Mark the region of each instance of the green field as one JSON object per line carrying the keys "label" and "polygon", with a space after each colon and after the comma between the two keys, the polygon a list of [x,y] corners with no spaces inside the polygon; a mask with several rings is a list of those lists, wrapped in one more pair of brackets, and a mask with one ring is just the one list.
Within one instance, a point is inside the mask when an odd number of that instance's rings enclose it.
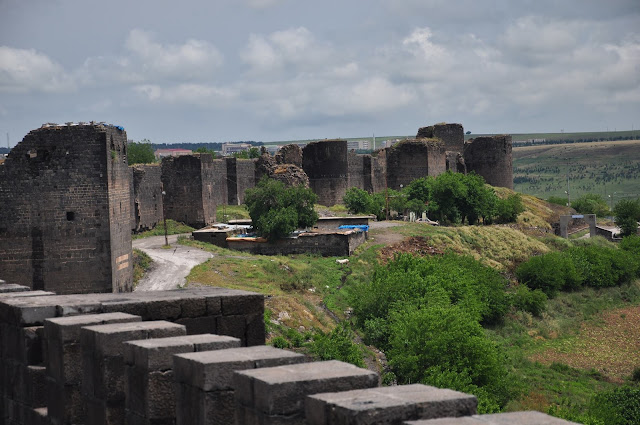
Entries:
{"label": "green field", "polygon": [[640,140],[632,141],[616,141],[530,146],[513,148],[514,189],[519,192],[547,199],[551,196],[566,197],[568,179],[570,197],[574,199],[586,193],[597,193],[614,204],[621,199],[632,199],[640,197]]}

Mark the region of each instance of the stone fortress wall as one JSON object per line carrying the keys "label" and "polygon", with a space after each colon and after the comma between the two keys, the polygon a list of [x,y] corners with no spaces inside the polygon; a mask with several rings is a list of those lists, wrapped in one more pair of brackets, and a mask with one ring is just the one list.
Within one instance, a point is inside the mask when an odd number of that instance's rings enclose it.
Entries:
{"label": "stone fortress wall", "polygon": [[354,187],[376,193],[388,187],[397,190],[419,177],[439,175],[448,169],[476,171],[492,185],[512,187],[511,140],[509,136],[483,137],[465,143],[461,124],[438,124],[420,129],[416,139],[407,140],[369,155],[360,155],[348,150],[346,140],[328,140],[309,143],[303,150],[294,145],[287,146],[274,158],[265,153],[259,160],[215,159],[208,153],[165,158],[160,166],[136,166],[129,168],[126,164],[126,134],[122,128],[100,124],[80,125],[49,125],[31,132],[12,151],[4,165],[0,166],[0,274],[35,288],[65,293],[128,291],[131,287],[132,277],[130,229],[141,230],[153,227],[165,217],[197,227],[209,226],[215,222],[217,205],[237,205],[243,203],[245,190],[254,186],[259,177],[265,173],[287,184],[308,184],[319,197],[319,203],[328,206],[341,202],[347,188]]}
{"label": "stone fortress wall", "polygon": [[326,425],[333,424],[374,425],[381,424],[442,425],[448,424],[531,425],[568,425],[572,423],[537,412],[520,412],[476,416],[477,402],[476,396],[420,384],[380,387],[378,373],[338,361],[310,361],[301,354],[264,345],[264,299],[261,294],[218,288],[133,293],[125,296],[114,294],[58,295],[0,281],[0,338],[3,343],[0,353],[0,425],[132,425],[287,424]]}
{"label": "stone fortress wall", "polygon": [[92,125],[44,126],[31,132],[14,148],[6,161],[0,168],[0,274],[6,278],[42,290],[51,290],[59,293],[131,291],[132,285],[130,173],[126,159],[127,138],[124,130],[116,126]]}

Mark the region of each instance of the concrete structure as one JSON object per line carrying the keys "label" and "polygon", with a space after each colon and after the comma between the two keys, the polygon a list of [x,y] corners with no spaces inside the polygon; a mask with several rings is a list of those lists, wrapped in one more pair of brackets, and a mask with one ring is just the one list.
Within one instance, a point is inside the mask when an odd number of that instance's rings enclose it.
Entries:
{"label": "concrete structure", "polygon": [[475,416],[477,400],[474,396],[422,385],[413,385],[377,388],[379,378],[376,373],[337,361],[303,363],[304,355],[264,346],[264,299],[261,295],[218,288],[129,294],[125,297],[115,294],[56,295],[0,281],[0,425],[116,424],[149,425],[170,424],[294,424],[325,425],[333,424],[374,425],[405,423],[415,425],[475,424],[512,425],[568,425],[572,423],[535,412],[522,412]]}
{"label": "concrete structure", "polygon": [[163,218],[163,202],[161,172],[161,167],[157,165],[151,165],[137,164],[132,166],[131,165],[133,197],[132,196],[133,229],[138,232],[154,228]]}
{"label": "concrete structure", "polygon": [[115,292],[130,291],[132,287],[130,171],[127,165],[126,132],[121,127],[93,124],[89,125],[47,125],[32,131],[12,150],[8,159],[0,168],[0,275],[13,282],[19,282],[34,289],[51,290],[60,293]]}
{"label": "concrete structure", "polygon": [[464,159],[466,167],[469,172],[473,171],[483,177],[487,183],[493,186],[505,187],[513,190],[512,148],[512,138],[509,134],[500,136],[482,137],[468,140],[464,145]]}
{"label": "concrete structure", "polygon": [[161,166],[161,178],[165,193],[164,206],[166,217],[196,227],[202,227],[214,223],[216,219],[216,198],[221,193],[226,194],[226,171],[224,191],[220,186],[220,181],[216,172],[220,173],[222,159],[215,162],[210,154],[197,154],[175,157],[168,157],[163,160]]}
{"label": "concrete structure", "polygon": [[559,226],[560,236],[564,238],[568,238],[569,234],[568,229],[570,222],[574,222],[581,221],[586,222],[589,226],[590,233],[590,237],[594,237],[597,235],[596,222],[596,214],[576,214],[574,215],[561,215],[560,217]]}
{"label": "concrete structure", "polygon": [[276,240],[275,242],[269,242],[263,238],[249,238],[229,237],[226,241],[229,249],[247,252],[260,255],[281,255],[304,254],[312,254],[326,256],[350,256],[357,247],[366,241],[366,233],[358,230],[345,230],[343,231],[321,232],[307,232],[298,234],[294,236]]}
{"label": "concrete structure", "polygon": [[331,206],[341,202],[347,190],[348,178],[347,140],[328,140],[326,141],[313,142],[306,145],[303,150],[303,168],[309,179],[310,188],[318,195],[318,203],[327,206]]}
{"label": "concrete structure", "polygon": [[231,155],[234,153],[239,153],[244,151],[248,151],[253,146],[248,143],[223,143],[221,149],[222,155],[226,156]]}

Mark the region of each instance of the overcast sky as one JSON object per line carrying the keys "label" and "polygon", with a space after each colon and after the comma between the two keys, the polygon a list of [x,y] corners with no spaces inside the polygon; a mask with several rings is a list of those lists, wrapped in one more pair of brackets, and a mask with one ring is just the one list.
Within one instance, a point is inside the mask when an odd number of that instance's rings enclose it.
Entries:
{"label": "overcast sky", "polygon": [[46,122],[104,121],[124,126],[130,139],[158,142],[212,142],[244,140],[260,141],[415,134],[419,127],[439,122],[458,122],[473,133],[498,133],[627,130],[640,127],[640,0],[197,0],[106,0],[0,0],[0,146],[6,146],[6,132],[14,146],[29,131]]}

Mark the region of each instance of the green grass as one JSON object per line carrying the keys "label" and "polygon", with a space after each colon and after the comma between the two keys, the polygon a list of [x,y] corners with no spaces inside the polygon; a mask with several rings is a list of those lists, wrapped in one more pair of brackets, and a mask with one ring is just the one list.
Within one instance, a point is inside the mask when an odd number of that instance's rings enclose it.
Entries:
{"label": "green grass", "polygon": [[144,252],[138,249],[134,248],[132,253],[134,266],[133,267],[133,281],[134,287],[138,284],[139,280],[143,277],[146,271],[148,271],[152,264],[153,260]]}
{"label": "green grass", "polygon": [[640,196],[640,141],[630,141],[601,142],[521,147],[513,148],[514,187],[516,191],[546,199],[552,196],[567,197],[567,172],[569,175],[569,188],[571,200],[588,193],[599,194],[614,205],[621,199],[636,198]]}
{"label": "green grass", "polygon": [[245,219],[250,219],[249,213],[244,205],[221,205],[217,207],[217,220],[221,222],[227,222],[228,220]]}
{"label": "green grass", "polygon": [[[170,235],[186,233],[190,233],[196,229],[189,226],[179,222],[169,219],[167,219],[167,234]],[[164,229],[164,225],[161,221],[154,229],[135,234],[132,235],[132,239],[138,239],[153,236],[164,236],[165,232]]]}

